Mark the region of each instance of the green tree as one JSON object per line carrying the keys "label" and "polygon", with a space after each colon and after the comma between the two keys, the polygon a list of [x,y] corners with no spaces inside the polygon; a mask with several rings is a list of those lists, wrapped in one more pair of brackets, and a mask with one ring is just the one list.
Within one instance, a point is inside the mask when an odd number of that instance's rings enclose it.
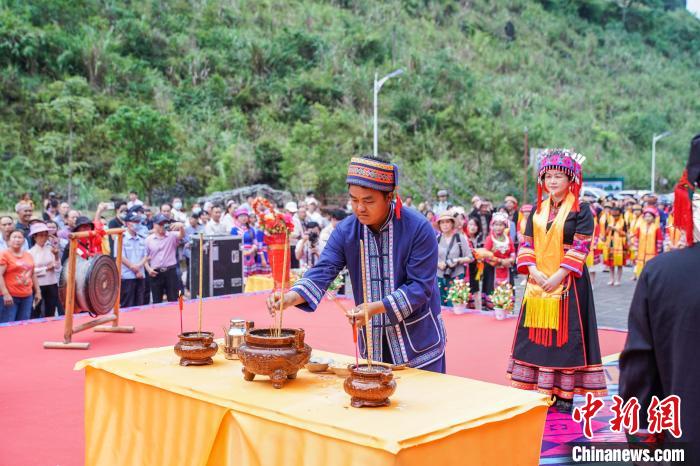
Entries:
{"label": "green tree", "polygon": [[113,167],[113,175],[124,180],[129,189],[136,188],[144,191],[150,204],[154,188],[167,185],[175,180],[177,175],[177,156],[174,152],[176,144],[173,125],[168,117],[147,106],[134,107],[122,106],[106,120],[109,136],[118,154]]}
{"label": "green tree", "polygon": [[[43,157],[44,165],[61,162],[63,153],[65,163],[59,163],[58,176],[68,180],[67,189],[67,200],[72,203],[74,183],[74,174],[77,168],[84,168],[84,164],[76,167],[74,159],[76,148],[82,144],[86,133],[90,131],[96,115],[96,106],[90,97],[84,96],[87,92],[87,84],[83,78],[75,77],[63,82],[57,82],[52,85],[53,90],[58,92],[56,96],[47,103],[40,106],[43,110],[48,123],[53,130],[46,133],[39,137],[37,150]],[[56,173],[56,169],[51,171]]]}

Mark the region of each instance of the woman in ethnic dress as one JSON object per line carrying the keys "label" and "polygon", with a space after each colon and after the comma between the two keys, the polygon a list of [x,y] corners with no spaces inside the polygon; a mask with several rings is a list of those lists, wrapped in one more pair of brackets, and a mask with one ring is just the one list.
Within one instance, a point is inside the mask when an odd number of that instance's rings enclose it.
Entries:
{"label": "woman in ethnic dress", "polygon": [[[529,218],[517,259],[518,272],[529,275],[507,371],[514,387],[537,391],[555,396],[557,408],[563,412],[571,412],[574,394],[590,392],[595,396],[607,395],[606,382],[602,366],[592,289],[585,261],[591,246],[594,225],[592,212],[587,203],[579,204],[578,199],[582,181],[581,164],[585,157],[563,149],[547,149],[543,155],[539,167],[537,208]],[[547,200],[542,200],[542,190],[550,194]]]}
{"label": "woman in ethnic dress", "polygon": [[253,227],[249,225],[250,220],[249,211],[245,208],[239,208],[234,212],[235,220],[235,225],[231,230],[231,235],[236,236],[241,236],[243,245],[243,273],[245,277],[253,275],[257,272],[256,262],[256,258],[258,250],[258,242],[256,236],[256,231]]}
{"label": "woman in ethnic dress", "polygon": [[487,274],[484,281],[485,307],[481,310],[493,311],[494,307],[491,296],[497,287],[508,283],[513,284],[511,273],[511,267],[515,259],[515,249],[507,228],[510,226],[510,220],[508,216],[505,212],[498,212],[492,215],[489,234],[484,243],[484,248],[492,253],[492,256],[488,258],[487,262],[491,269],[491,273]]}

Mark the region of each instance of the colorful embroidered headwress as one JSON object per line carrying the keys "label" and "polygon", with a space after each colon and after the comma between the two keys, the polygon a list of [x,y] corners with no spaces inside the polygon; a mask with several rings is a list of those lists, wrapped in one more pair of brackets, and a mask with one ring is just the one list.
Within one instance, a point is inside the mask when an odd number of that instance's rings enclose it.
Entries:
{"label": "colorful embroidered headwress", "polygon": [[347,184],[360,186],[384,192],[390,192],[395,191],[396,195],[395,213],[399,220],[400,217],[402,202],[398,192],[398,165],[384,162],[371,157],[353,157],[350,162],[346,180]]}
{"label": "colorful embroidered headwress", "polygon": [[507,214],[502,212],[497,212],[492,215],[492,216],[490,224],[491,228],[494,224],[494,223],[499,222],[503,223],[506,227],[509,225],[509,218]]}
{"label": "colorful embroidered headwress", "polygon": [[655,217],[659,216],[658,215],[658,211],[656,208],[652,207],[647,207],[643,209],[643,215],[648,213],[653,215]]}
{"label": "colorful embroidered headwress", "polygon": [[538,192],[537,203],[537,211],[540,210],[542,199],[542,192],[547,190],[544,183],[544,176],[548,170],[555,169],[563,172],[567,174],[571,181],[570,190],[575,197],[574,205],[572,210],[579,211],[579,195],[583,180],[582,168],[581,166],[585,159],[582,155],[566,149],[546,149],[541,156],[538,169],[538,181],[537,188]]}
{"label": "colorful embroidered headwress", "polygon": [[533,210],[533,206],[530,204],[525,204],[521,206],[520,211],[520,212],[525,213],[531,212]]}
{"label": "colorful embroidered headwress", "polygon": [[675,188],[674,195],[674,225],[685,232],[686,239],[688,246],[694,243],[693,227],[694,229],[692,199],[696,189],[700,186],[700,133],[692,138],[688,161],[685,169],[680,179]]}

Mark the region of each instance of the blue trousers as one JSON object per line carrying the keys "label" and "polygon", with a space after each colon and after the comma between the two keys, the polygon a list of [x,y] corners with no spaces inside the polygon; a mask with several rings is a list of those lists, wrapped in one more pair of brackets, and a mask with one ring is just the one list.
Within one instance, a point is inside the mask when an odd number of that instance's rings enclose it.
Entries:
{"label": "blue trousers", "polygon": [[30,319],[33,301],[33,295],[21,298],[17,297],[13,297],[13,304],[8,306],[4,304],[4,300],[0,299],[0,323],[5,323]]}

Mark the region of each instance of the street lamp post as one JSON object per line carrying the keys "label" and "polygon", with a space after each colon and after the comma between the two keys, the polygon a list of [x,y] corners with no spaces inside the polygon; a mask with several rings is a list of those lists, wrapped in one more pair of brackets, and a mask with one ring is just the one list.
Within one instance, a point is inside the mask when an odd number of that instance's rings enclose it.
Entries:
{"label": "street lamp post", "polygon": [[374,132],[373,149],[373,153],[374,157],[378,157],[378,94],[381,88],[386,81],[391,78],[399,75],[403,73],[403,69],[399,69],[385,76],[381,80],[377,80],[379,74],[375,73],[373,97],[374,118],[373,122]]}
{"label": "street lamp post", "polygon": [[655,162],[656,154],[655,156],[656,148],[656,143],[661,139],[671,134],[671,131],[667,131],[658,135],[654,135],[652,141],[652,152],[651,175],[651,192],[654,193],[655,191]]}

